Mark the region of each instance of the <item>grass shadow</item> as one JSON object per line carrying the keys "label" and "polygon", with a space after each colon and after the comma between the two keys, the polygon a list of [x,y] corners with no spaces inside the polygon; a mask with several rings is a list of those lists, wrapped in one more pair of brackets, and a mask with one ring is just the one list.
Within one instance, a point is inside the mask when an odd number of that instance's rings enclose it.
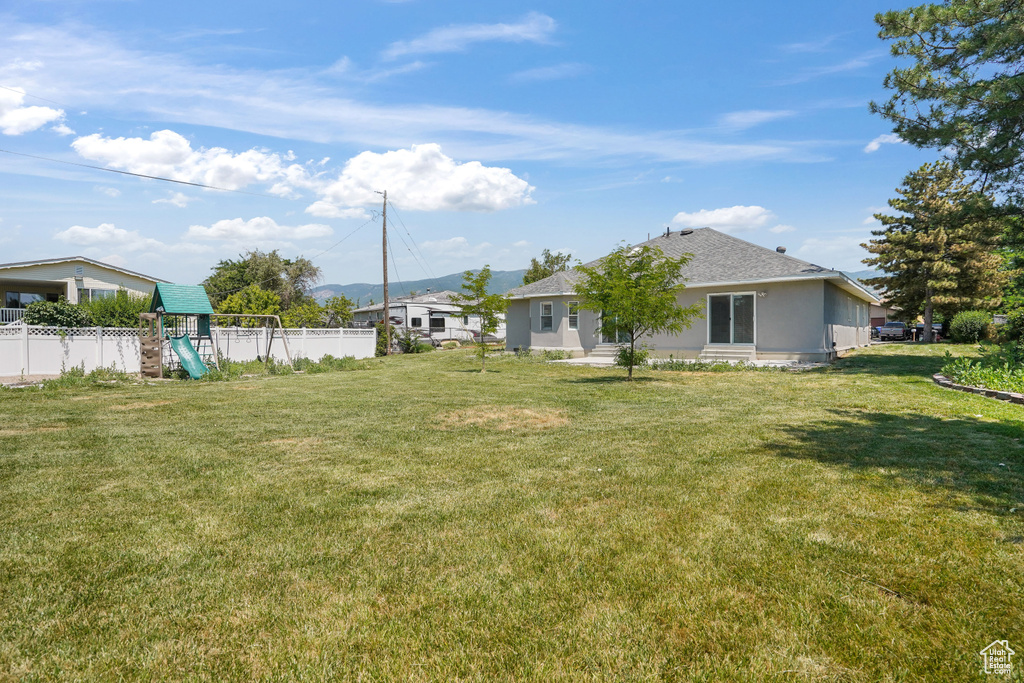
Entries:
{"label": "grass shadow", "polygon": [[834,409],[832,419],[783,427],[781,431],[785,438],[765,445],[769,450],[782,457],[814,461],[883,476],[895,475],[919,487],[927,489],[943,489],[972,497],[980,508],[993,513],[1006,506],[1019,506],[1024,500],[1024,448],[1021,443],[1024,431],[1019,425],[964,419],[944,419],[918,414],[900,414]]}
{"label": "grass shadow", "polygon": [[929,378],[940,370],[945,361],[942,355],[905,355],[859,354],[850,357],[837,360],[828,371],[833,372],[839,372],[845,374],[872,374],[886,376],[912,376]]}

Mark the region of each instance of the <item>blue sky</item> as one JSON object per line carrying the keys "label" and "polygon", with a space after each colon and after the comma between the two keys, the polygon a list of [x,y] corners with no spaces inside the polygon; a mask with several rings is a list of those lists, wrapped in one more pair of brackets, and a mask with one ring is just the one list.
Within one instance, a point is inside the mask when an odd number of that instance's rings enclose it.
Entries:
{"label": "blue sky", "polygon": [[0,263],[80,254],[180,283],[200,282],[217,262],[254,248],[313,258],[329,284],[381,280],[379,190],[388,190],[394,255],[391,278],[415,280],[483,266],[504,270],[526,267],[544,248],[567,251],[585,261],[665,229],[710,226],[828,267],[858,270],[877,213],[906,173],[936,156],[900,143],[883,120],[868,113],[867,101],[886,98],[881,79],[894,66],[872,16],[900,5],[865,0],[855,3],[475,2],[425,0],[263,3],[8,0],[0,14],[0,150],[237,190],[221,192],[105,172],[23,156],[0,153]]}

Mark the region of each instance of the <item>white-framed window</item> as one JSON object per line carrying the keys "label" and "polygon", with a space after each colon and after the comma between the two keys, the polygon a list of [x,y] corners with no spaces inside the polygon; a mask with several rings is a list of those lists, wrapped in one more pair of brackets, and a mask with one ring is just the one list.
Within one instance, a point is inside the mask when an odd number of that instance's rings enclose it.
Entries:
{"label": "white-framed window", "polygon": [[420,317],[412,317],[411,320],[411,326],[417,328],[422,327],[422,318]]}
{"label": "white-framed window", "polygon": [[540,331],[551,331],[553,328],[553,304],[550,302],[542,302],[540,305]]}
{"label": "white-framed window", "polygon": [[579,301],[570,301],[568,304],[568,328],[572,330],[579,330]]}

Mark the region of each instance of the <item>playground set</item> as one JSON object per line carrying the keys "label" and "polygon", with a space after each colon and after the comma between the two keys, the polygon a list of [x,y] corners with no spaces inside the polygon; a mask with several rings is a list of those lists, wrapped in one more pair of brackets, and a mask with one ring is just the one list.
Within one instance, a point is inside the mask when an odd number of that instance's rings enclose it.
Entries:
{"label": "playground set", "polygon": [[[268,364],[275,331],[280,331],[285,353],[290,365],[292,361],[279,316],[273,315],[237,314],[219,314],[215,313],[204,288],[200,286],[156,283],[149,313],[140,314],[140,340],[141,374],[146,377],[162,377],[164,364],[171,365],[176,360],[192,379],[199,379],[209,372],[209,363],[220,369],[218,354],[211,326],[211,318],[241,318],[270,323],[271,330],[264,358]],[[203,353],[204,345],[208,346],[208,352]]]}

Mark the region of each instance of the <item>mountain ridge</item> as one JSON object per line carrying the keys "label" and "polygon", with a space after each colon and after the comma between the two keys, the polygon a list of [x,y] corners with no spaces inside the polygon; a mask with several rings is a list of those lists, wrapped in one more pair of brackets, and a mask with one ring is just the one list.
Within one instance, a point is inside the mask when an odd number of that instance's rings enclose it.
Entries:
{"label": "mountain ridge", "polygon": [[[383,284],[363,283],[351,283],[349,284],[325,284],[313,288],[312,295],[316,300],[321,302],[333,296],[343,295],[359,306],[369,305],[371,300],[378,302],[383,301]],[[389,282],[389,296],[393,297],[406,295],[412,292],[423,293],[428,289],[432,291],[450,290],[460,292],[464,277],[464,271],[435,278],[403,282],[395,281]],[[492,277],[488,287],[488,293],[504,293],[513,288],[521,285],[525,269],[509,271],[492,271]],[[473,269],[472,273],[479,273],[481,269]]]}

